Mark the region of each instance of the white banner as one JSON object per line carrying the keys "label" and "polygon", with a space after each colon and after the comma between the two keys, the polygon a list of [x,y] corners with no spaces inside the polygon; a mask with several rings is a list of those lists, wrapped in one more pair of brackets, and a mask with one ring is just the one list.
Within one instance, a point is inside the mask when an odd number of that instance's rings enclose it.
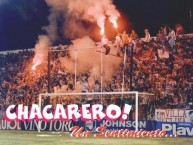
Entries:
{"label": "white banner", "polygon": [[155,112],[155,120],[161,122],[192,122],[193,124],[193,110],[176,109],[156,109]]}

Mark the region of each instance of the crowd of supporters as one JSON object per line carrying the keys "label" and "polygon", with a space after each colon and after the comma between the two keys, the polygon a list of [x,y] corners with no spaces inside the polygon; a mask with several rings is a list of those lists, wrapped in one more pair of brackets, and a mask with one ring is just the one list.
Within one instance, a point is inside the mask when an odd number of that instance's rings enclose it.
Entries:
{"label": "crowd of supporters", "polygon": [[[101,89],[99,76],[95,78],[95,85],[90,87],[88,79],[90,76],[89,72],[85,72],[82,74],[77,74],[76,79],[78,82],[79,80],[82,87],[82,92],[97,92],[104,91],[102,92],[123,91],[129,91],[132,85],[133,90],[141,92],[145,92],[154,94],[153,96],[145,95],[140,96],[140,105],[143,109],[142,118],[152,118],[156,108],[176,108],[193,109],[193,59],[193,37],[184,35],[180,37],[174,35],[173,28],[168,35],[167,31],[162,27],[157,36],[157,39],[152,40],[148,29],[145,29],[145,39],[140,40],[134,30],[130,35],[125,33],[117,35],[115,42],[118,56],[124,56],[124,52],[127,52],[127,56],[126,63],[122,63],[115,70],[111,81],[105,83]],[[11,104],[19,104],[30,105],[38,102],[38,97],[39,93],[46,93],[49,87],[51,92],[71,92],[75,91],[75,74],[69,72],[62,66],[61,59],[70,57],[68,51],[63,51],[61,50],[66,48],[57,48],[62,51],[51,52],[50,57],[51,64],[50,65],[50,86],[48,86],[48,66],[46,60],[41,66],[37,67],[37,71],[32,71],[31,65],[35,52],[32,50],[26,50],[15,53],[0,54],[0,110],[4,110]],[[120,105],[127,103],[135,105],[135,97],[133,96],[124,97],[113,95],[105,95],[102,100],[97,94],[93,96],[71,96],[53,97],[49,99],[50,103],[54,105],[58,103],[65,105],[73,103],[85,103],[85,102],[93,104],[98,103],[103,103],[104,106],[113,103]],[[130,60],[132,48],[133,48],[134,61],[133,62],[133,83],[130,85],[130,69],[131,65]],[[163,55],[166,51],[170,57],[160,57],[158,49]],[[45,96],[42,100],[42,104],[48,103]],[[124,75],[124,84],[123,81],[123,73]]]}

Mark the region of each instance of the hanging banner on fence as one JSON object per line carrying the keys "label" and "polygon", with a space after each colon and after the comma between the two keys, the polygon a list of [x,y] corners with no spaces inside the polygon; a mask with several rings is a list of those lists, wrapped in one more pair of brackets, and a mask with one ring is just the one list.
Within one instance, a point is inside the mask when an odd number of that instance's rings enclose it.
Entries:
{"label": "hanging banner on fence", "polygon": [[193,110],[176,109],[156,109],[155,112],[155,120],[161,122],[192,122],[193,124]]}
{"label": "hanging banner on fence", "polygon": [[193,137],[193,123],[189,123],[179,122],[175,123],[171,122],[157,122],[156,125],[156,129],[158,129],[165,130],[167,134],[177,134],[178,136],[189,137]]}

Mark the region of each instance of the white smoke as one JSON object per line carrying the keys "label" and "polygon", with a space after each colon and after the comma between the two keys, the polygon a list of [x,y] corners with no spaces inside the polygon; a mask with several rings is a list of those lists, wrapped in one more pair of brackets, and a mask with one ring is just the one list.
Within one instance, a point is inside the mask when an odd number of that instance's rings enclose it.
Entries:
{"label": "white smoke", "polygon": [[58,11],[53,10],[55,9],[50,9],[50,15],[48,16],[49,24],[48,26],[44,26],[43,29],[46,30],[47,33],[51,41],[54,41],[58,39],[58,37],[57,30],[58,32],[57,19],[58,19],[60,15],[59,15]]}
{"label": "white smoke", "polygon": [[[75,60],[76,58],[77,68],[77,74],[82,74],[80,73],[88,72],[90,73],[89,84],[92,86],[94,83],[94,76],[97,76],[100,80],[101,70],[101,55],[100,51],[105,52],[105,49],[96,47],[95,43],[91,38],[87,37],[82,37],[84,38],[77,39],[73,41],[73,46],[72,44],[69,48],[71,49],[70,54],[71,58],[61,58],[62,65],[64,66],[66,70],[67,70],[71,73],[74,73],[75,71]],[[116,67],[120,64],[122,60],[120,57],[116,57],[111,55],[107,55],[107,56],[102,53],[102,69],[103,81],[110,81],[112,78],[113,73]],[[117,51],[113,46],[110,53],[112,54],[116,54],[116,50]],[[76,49],[77,56],[75,59],[75,51]]]}
{"label": "white smoke", "polygon": [[[105,21],[108,17],[111,20],[116,21],[120,15],[115,6],[113,5],[112,0],[46,0],[47,4],[51,7],[52,11],[57,12],[55,11],[62,13],[64,17],[65,20],[64,25],[64,35],[69,38],[75,39],[75,38],[84,36],[88,34],[88,30],[81,21],[87,21],[93,23],[97,23],[99,27],[104,31]],[[55,14],[54,12],[50,15]],[[53,25],[55,22],[53,23],[52,21]]]}
{"label": "white smoke", "polygon": [[48,54],[48,49],[51,44],[50,39],[45,35],[40,35],[37,42],[35,46],[35,55],[33,59],[33,64],[34,64],[32,68],[33,69],[37,68],[35,67],[39,65],[44,61],[42,60],[45,60]]}
{"label": "white smoke", "polygon": [[[69,38],[74,39],[73,44],[69,48],[71,49],[70,54],[71,58],[61,58],[62,64],[68,72],[74,73],[75,69],[75,49],[77,53],[77,60],[76,58],[77,66],[77,74],[87,71],[89,71],[91,75],[89,82],[93,84],[94,76],[98,76],[100,79],[101,71],[101,66],[100,53],[96,50],[101,51],[95,45],[94,41],[88,37],[89,35],[89,27],[84,22],[95,23],[100,27],[101,31],[104,31],[105,27],[105,20],[109,19],[113,24],[116,22],[120,15],[116,8],[113,4],[112,0],[45,0],[47,4],[50,8],[50,14],[48,18],[49,22],[49,25],[42,28],[47,31],[48,36],[43,38],[46,38],[46,40],[39,38],[39,42],[36,48],[36,54],[34,58],[34,63],[41,58],[45,57],[46,54],[44,48],[48,48],[50,45],[50,41],[54,41],[58,38],[57,31],[61,31],[57,24],[59,19],[64,19],[63,27],[62,31],[65,37]],[[103,61],[102,63],[103,67],[103,71],[102,73],[104,80],[111,80],[112,75],[114,71],[114,68],[120,64],[121,60],[120,58],[109,56],[105,56],[103,53]],[[45,56],[41,56],[42,53]]]}
{"label": "white smoke", "polygon": [[9,0],[0,0],[0,6],[9,2]]}
{"label": "white smoke", "polygon": [[[85,21],[93,23],[97,23],[99,27],[100,27],[102,32],[104,32],[105,20],[108,16],[111,22],[115,22],[118,18],[120,15],[115,6],[113,5],[112,0],[45,0],[48,5],[50,8],[50,15],[48,16],[49,24],[49,25],[42,28],[47,31],[48,37],[52,42],[58,39],[58,35],[57,33],[59,29],[57,23],[59,18],[60,19],[64,19],[63,30],[64,35],[69,38],[74,39],[89,35],[88,34],[88,27],[85,27],[83,22],[81,21]],[[48,47],[50,45],[44,44]],[[41,40],[37,40],[41,43]],[[63,18],[60,17],[63,16]],[[35,50],[38,51],[40,50]],[[34,54],[37,55],[39,54]]]}

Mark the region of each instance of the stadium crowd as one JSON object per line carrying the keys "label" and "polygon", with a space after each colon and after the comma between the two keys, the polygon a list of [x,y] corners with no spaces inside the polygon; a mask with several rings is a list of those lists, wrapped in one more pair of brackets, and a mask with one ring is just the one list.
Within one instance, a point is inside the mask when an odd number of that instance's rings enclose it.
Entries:
{"label": "stadium crowd", "polygon": [[[168,34],[167,28],[162,27],[158,33],[157,38],[152,40],[148,29],[145,29],[145,38],[140,40],[134,30],[130,35],[125,32],[116,36],[115,42],[118,56],[123,56],[126,48],[127,54],[126,64],[122,63],[116,68],[111,81],[104,83],[102,90],[103,92],[122,91],[122,77],[124,73],[124,91],[129,91],[130,85],[130,58],[132,49],[131,48],[133,45],[133,53],[134,57],[133,66],[133,81],[132,86],[135,91],[151,93],[155,95],[151,96],[145,95],[140,97],[140,105],[143,109],[142,116],[143,119],[152,118],[156,108],[180,108],[193,109],[193,68],[192,70],[193,62],[193,37],[187,36],[185,34],[181,37],[175,34],[174,30],[170,29]],[[48,86],[48,77],[47,73],[48,71],[47,62],[43,63],[41,66],[37,67],[38,71],[31,71],[31,63],[35,54],[34,50],[24,50],[17,53],[0,54],[0,110],[4,110],[11,104],[19,104],[30,105],[38,102],[38,97],[39,93],[46,93]],[[63,51],[61,50],[66,48],[57,48],[62,51],[50,52],[51,58],[50,71],[50,92],[58,92],[58,90],[63,90],[63,92],[73,92],[75,89],[74,80],[75,82],[75,74],[68,72],[62,65],[60,58],[70,57],[68,51]],[[83,96],[67,97],[69,96],[59,97],[54,97],[50,98],[50,103],[54,104],[59,103],[65,105],[73,103],[81,103],[88,102],[92,104],[102,102],[96,94],[93,98]],[[79,81],[82,86],[82,92],[101,92],[100,84],[100,81],[96,77],[94,86],[90,86],[88,80],[90,76],[89,72],[85,72],[85,73],[77,75],[77,81]],[[123,97],[114,95],[112,96],[108,95],[101,100],[105,106],[112,103],[120,105],[127,103],[135,105],[135,96]],[[170,57],[161,57],[161,54],[168,54]],[[46,103],[46,96],[42,100],[42,104]],[[162,50],[160,54],[158,50]]]}

